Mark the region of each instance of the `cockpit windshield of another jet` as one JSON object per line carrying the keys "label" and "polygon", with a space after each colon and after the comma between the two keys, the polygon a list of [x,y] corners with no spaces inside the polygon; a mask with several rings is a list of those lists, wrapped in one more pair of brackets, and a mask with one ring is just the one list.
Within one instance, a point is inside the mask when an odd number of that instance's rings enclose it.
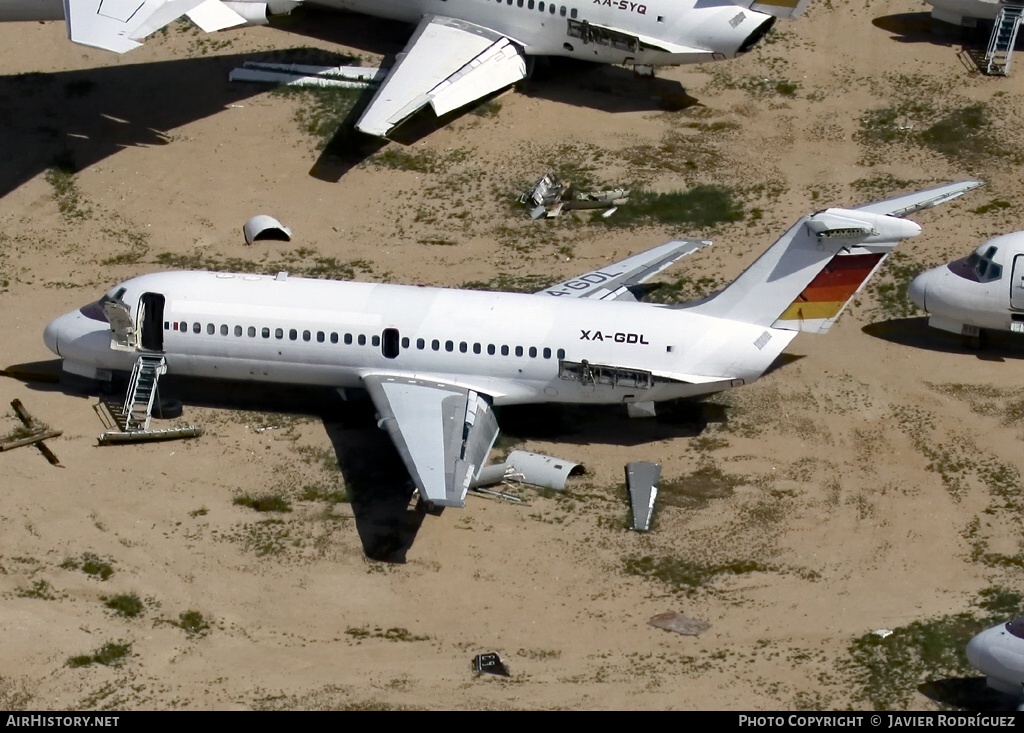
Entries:
{"label": "cockpit windshield of another jet", "polygon": [[983,345],[986,330],[1024,333],[1024,231],[995,237],[983,243],[970,255],[924,272],[912,281],[908,291],[911,301],[928,314],[930,326],[967,337],[970,346],[977,348]]}

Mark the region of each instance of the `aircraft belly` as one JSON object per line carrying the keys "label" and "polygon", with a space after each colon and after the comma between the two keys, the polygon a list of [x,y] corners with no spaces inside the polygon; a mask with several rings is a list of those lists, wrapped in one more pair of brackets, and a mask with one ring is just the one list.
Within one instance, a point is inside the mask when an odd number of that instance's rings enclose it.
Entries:
{"label": "aircraft belly", "polygon": [[417,2],[413,0],[314,0],[302,3],[305,5],[333,10],[342,10],[413,23],[417,22],[425,12],[424,7],[430,4],[428,0],[421,0]]}

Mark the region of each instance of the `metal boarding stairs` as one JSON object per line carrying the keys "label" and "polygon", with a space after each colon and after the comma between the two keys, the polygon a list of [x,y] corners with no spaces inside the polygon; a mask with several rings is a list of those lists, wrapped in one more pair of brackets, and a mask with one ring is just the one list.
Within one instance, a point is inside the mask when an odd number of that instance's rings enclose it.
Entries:
{"label": "metal boarding stairs", "polygon": [[158,397],[158,378],[167,371],[166,358],[161,354],[141,354],[137,359],[130,378],[127,394],[121,413],[124,420],[123,428],[125,432],[146,431],[149,427],[154,403]]}
{"label": "metal boarding stairs", "polygon": [[1009,75],[1015,43],[1024,15],[1024,5],[1002,3],[993,27],[985,57],[986,67],[986,73],[992,75]]}

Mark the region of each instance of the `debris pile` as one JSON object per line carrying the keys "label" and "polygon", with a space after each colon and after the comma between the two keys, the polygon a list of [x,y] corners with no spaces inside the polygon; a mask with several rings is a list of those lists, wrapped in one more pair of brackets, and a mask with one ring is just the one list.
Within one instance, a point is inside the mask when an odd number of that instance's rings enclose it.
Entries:
{"label": "debris pile", "polygon": [[538,180],[531,189],[523,193],[519,199],[520,203],[530,207],[530,215],[534,220],[543,217],[551,218],[556,217],[567,211],[589,209],[608,209],[601,215],[606,217],[610,215],[621,205],[628,201],[630,190],[621,188],[602,191],[580,192],[575,189],[571,182],[563,182],[553,173],[547,173]]}
{"label": "debris pile", "polygon": [[24,431],[12,433],[11,439],[0,442],[0,452],[28,445],[35,445],[52,465],[61,466],[60,462],[55,455],[42,441],[60,436],[62,431],[50,429],[47,425],[37,422],[24,407],[19,399],[14,399],[11,403],[12,407],[24,426]]}

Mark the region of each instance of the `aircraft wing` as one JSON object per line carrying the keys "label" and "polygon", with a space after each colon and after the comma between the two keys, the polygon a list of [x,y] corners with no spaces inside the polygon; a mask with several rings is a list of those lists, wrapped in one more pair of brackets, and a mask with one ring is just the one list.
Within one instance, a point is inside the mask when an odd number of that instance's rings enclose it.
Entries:
{"label": "aircraft wing", "polygon": [[373,136],[386,137],[392,128],[429,103],[438,117],[524,78],[526,74],[526,65],[521,46],[500,33],[466,21],[440,16],[427,15],[423,18],[415,32],[356,125],[356,129]]}
{"label": "aircraft wing", "polygon": [[710,241],[678,240],[673,241],[616,263],[549,287],[537,293],[558,296],[565,296],[598,300],[636,300],[630,288],[646,281],[683,257],[711,244]]}
{"label": "aircraft wing", "polygon": [[941,204],[957,198],[970,191],[984,185],[984,181],[971,180],[958,183],[948,184],[858,207],[852,210],[863,211],[876,214],[883,214],[901,218],[915,212]]}
{"label": "aircraft wing", "polygon": [[363,377],[363,382],[378,412],[378,424],[388,431],[423,500],[438,506],[464,507],[467,490],[483,466],[499,432],[497,421],[486,396],[467,388],[435,381],[388,375],[368,375]]}

